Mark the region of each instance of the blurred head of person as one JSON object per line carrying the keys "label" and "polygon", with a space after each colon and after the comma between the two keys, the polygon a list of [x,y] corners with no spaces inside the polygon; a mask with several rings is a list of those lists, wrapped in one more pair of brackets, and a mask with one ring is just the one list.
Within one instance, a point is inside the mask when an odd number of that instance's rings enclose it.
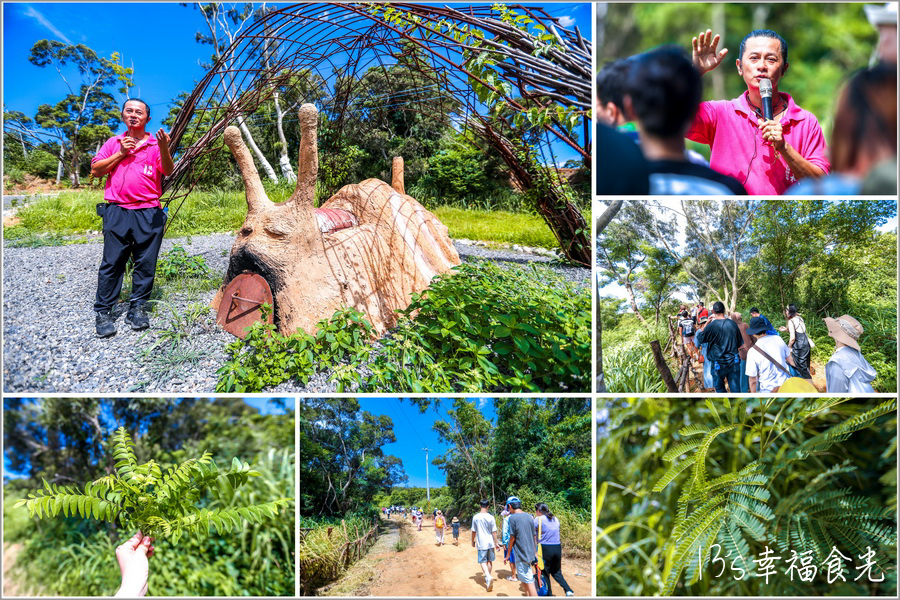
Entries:
{"label": "blurred head of person", "polygon": [[741,42],[739,52],[739,56],[736,60],[736,67],[751,94],[759,91],[759,79],[766,78],[770,80],[774,91],[777,91],[779,82],[788,69],[788,44],[779,34],[772,30],[766,29],[753,30],[745,36]]}
{"label": "blurred head of person", "polygon": [[883,6],[875,5],[865,5],[864,10],[868,20],[878,33],[879,38],[875,53],[877,60],[882,62],[897,63],[898,13],[898,2],[887,2]]}
{"label": "blurred head of person", "polygon": [[871,68],[860,70],[851,77],[839,96],[835,113],[831,143],[829,148],[832,166],[835,171],[861,177],[879,163],[897,156],[897,73],[895,64],[881,63]]}
{"label": "blurred head of person", "polygon": [[625,116],[623,100],[625,79],[630,65],[629,59],[619,59],[608,63],[601,69],[596,78],[597,117],[602,123],[614,127],[624,124],[627,120]]}
{"label": "blurred head of person", "polygon": [[626,78],[624,104],[627,116],[639,122],[642,140],[645,136],[656,139],[677,141],[683,147],[685,134],[693,120],[701,101],[703,88],[701,76],[682,50],[673,46],[666,46],[634,57]]}

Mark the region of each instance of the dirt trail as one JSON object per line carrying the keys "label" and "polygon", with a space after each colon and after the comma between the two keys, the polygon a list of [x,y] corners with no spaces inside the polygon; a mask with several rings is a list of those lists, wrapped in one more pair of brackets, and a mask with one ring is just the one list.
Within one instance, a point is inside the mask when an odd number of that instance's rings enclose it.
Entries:
{"label": "dirt trail", "polygon": [[[437,547],[431,519],[426,519],[421,531],[416,530],[407,518],[405,528],[410,538],[410,546],[401,552],[392,549],[374,557],[379,563],[377,570],[378,575],[368,587],[369,593],[374,596],[454,596],[471,597],[494,596],[506,597],[526,595],[522,586],[517,582],[511,582],[504,579],[512,574],[508,565],[504,565],[500,554],[493,567],[494,582],[492,591],[487,593],[483,574],[476,560],[476,551],[471,544],[471,533],[468,528],[460,527],[459,546],[453,544],[452,530],[445,532],[445,545]],[[592,596],[590,579],[591,567],[589,559],[575,559],[564,556],[562,574],[577,596]],[[564,596],[564,592],[555,581],[551,580],[553,595]]]}
{"label": "dirt trail", "polygon": [[3,554],[3,565],[2,569],[3,577],[3,585],[2,594],[4,597],[19,596],[24,594],[15,580],[11,576],[11,570],[19,553],[24,546],[20,543],[4,543]]}

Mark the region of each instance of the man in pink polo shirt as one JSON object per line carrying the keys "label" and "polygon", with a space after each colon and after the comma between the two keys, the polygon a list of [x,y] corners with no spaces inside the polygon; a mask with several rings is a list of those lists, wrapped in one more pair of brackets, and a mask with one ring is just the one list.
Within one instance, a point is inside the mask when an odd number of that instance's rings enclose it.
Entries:
{"label": "man in pink polo shirt", "polygon": [[151,294],[166,217],[159,200],[162,193],[162,175],[169,175],[175,170],[169,147],[169,135],[161,128],[155,136],[144,130],[150,118],[149,106],[141,99],[128,99],[123,106],[122,117],[128,131],[108,139],[92,160],[91,173],[96,177],[107,175],[104,197],[106,203],[98,204],[98,214],[103,218],[104,246],[94,307],[97,337],[105,338],[114,335],[116,331],[112,310],[120,294],[127,261],[130,256],[134,264],[132,293],[125,321],[135,330],[148,329],[149,323],[144,306]]}
{"label": "man in pink polo shirt", "polygon": [[[796,105],[790,95],[778,91],[778,85],[788,68],[788,48],[785,40],[772,30],[754,30],[741,41],[740,57],[736,59],[736,66],[748,89],[736,99],[702,102],[687,136],[691,140],[711,145],[710,168],[736,178],[751,195],[779,195],[799,179],[825,175],[830,171],[824,135],[815,116]],[[694,65],[702,74],[720,66],[728,49],[716,50],[721,37],[708,30],[692,40]],[[767,121],[763,117],[759,81],[763,78],[770,79],[773,89],[772,102],[773,118]]]}

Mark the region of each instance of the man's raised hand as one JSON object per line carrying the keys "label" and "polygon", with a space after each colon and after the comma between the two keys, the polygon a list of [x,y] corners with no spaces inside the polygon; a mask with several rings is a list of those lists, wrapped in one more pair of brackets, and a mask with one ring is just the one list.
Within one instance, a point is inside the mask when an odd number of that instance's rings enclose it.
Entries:
{"label": "man's raised hand", "polygon": [[713,36],[711,29],[707,29],[706,32],[702,32],[697,36],[692,39],[692,61],[697,70],[702,74],[714,69],[721,63],[728,51],[726,47],[717,52],[717,47],[720,41],[720,35]]}
{"label": "man's raised hand", "polygon": [[168,133],[163,129],[159,129],[156,134],[156,137],[159,144],[164,145],[168,148],[170,141],[170,137]]}

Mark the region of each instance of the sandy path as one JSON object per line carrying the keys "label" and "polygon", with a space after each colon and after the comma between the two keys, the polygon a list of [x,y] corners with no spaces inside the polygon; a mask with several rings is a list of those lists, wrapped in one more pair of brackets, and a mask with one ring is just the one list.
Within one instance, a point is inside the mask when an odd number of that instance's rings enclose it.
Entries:
{"label": "sandy path", "polygon": [[[380,557],[379,575],[371,584],[368,591],[374,596],[455,596],[472,597],[495,596],[505,597],[525,595],[524,588],[517,582],[511,582],[504,579],[512,573],[508,565],[503,565],[501,555],[494,563],[494,583],[492,592],[486,592],[484,577],[476,559],[476,551],[471,544],[471,531],[461,526],[459,546],[453,544],[452,530],[445,532],[445,546],[437,546],[431,519],[426,519],[421,532],[417,531],[407,519],[407,528],[412,538],[410,546],[402,552],[386,553]],[[564,556],[562,573],[577,596],[592,596],[590,580],[590,561],[586,559],[574,559]],[[563,590],[551,579],[553,595],[564,596]]]}

